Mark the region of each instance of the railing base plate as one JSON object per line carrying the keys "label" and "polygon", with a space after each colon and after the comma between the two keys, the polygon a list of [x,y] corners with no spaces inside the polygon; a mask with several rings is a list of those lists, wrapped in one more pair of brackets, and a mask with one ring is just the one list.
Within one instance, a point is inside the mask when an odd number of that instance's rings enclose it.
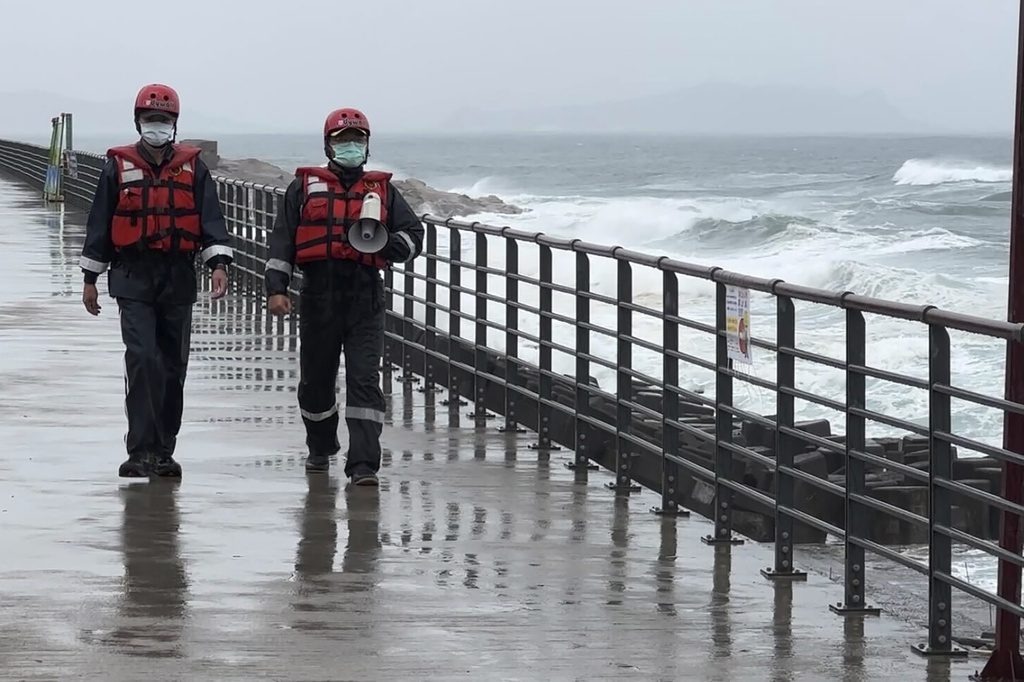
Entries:
{"label": "railing base plate", "polygon": [[[447,399],[440,402],[444,406],[448,406],[452,405],[452,401]],[[456,404],[460,406],[464,406],[468,405],[468,402],[459,399]]]}
{"label": "railing base plate", "polygon": [[761,574],[768,580],[784,582],[801,581],[806,581],[807,577],[807,573],[803,571],[793,570],[786,572],[775,571],[773,567],[761,568]]}
{"label": "railing base plate", "polygon": [[864,615],[879,616],[881,612],[880,608],[868,606],[846,606],[840,603],[829,605],[829,609],[833,612],[839,615],[847,616]]}
{"label": "railing base plate", "polygon": [[537,443],[532,443],[527,446],[530,450],[549,452],[561,451],[559,450],[563,449],[559,446],[554,444],[544,445]]}
{"label": "railing base plate", "polygon": [[526,433],[527,431],[526,429],[518,427],[511,427],[503,426],[498,428],[499,433]]}
{"label": "railing base plate", "polygon": [[952,658],[967,658],[969,654],[968,650],[958,646],[954,645],[947,649],[933,649],[926,643],[916,644],[911,646],[912,651],[919,655],[924,657],[935,658],[945,657]]}
{"label": "railing base plate", "polygon": [[655,507],[651,507],[650,512],[656,515],[662,516],[683,517],[688,517],[692,514],[689,510],[679,507],[675,508]]}
{"label": "railing base plate", "polygon": [[575,470],[582,469],[594,471],[599,470],[599,466],[595,464],[588,462],[586,464],[582,464],[572,461],[568,461],[570,462],[565,462],[564,466],[570,470]]}
{"label": "railing base plate", "polygon": [[733,536],[722,538],[715,537],[711,535],[706,535],[700,538],[704,544],[711,545],[741,545],[745,543],[743,539]]}
{"label": "railing base plate", "polygon": [[[497,415],[490,413],[485,413],[482,417],[482,419],[493,419],[497,417]],[[476,419],[478,415],[474,412],[472,412],[467,414],[467,418]]]}
{"label": "railing base plate", "polygon": [[643,489],[641,486],[629,483],[628,484],[610,483],[605,483],[605,488],[618,492],[639,492]]}

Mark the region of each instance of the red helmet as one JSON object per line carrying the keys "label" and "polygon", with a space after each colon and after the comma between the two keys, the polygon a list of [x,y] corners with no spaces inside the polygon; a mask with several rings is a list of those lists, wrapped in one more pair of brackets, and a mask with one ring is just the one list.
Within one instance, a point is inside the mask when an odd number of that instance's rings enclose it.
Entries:
{"label": "red helmet", "polygon": [[364,131],[368,137],[370,134],[370,127],[367,119],[361,111],[353,108],[342,108],[331,112],[326,118],[324,126],[324,138],[336,132],[349,128],[354,128]]}
{"label": "red helmet", "polygon": [[174,89],[168,86],[160,84],[148,84],[139,90],[135,103],[135,115],[138,116],[139,112],[145,110],[151,110],[165,112],[178,117],[180,110],[180,101],[178,95]]}

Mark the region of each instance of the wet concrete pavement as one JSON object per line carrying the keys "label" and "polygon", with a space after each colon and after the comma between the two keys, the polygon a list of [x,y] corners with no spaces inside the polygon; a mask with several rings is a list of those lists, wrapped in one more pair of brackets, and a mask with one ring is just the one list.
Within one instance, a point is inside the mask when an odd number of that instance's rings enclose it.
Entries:
{"label": "wet concrete pavement", "polygon": [[381,489],[349,489],[338,475],[307,477],[303,470],[303,433],[295,399],[297,358],[294,338],[266,336],[243,300],[198,303],[179,456],[185,472],[182,483],[127,481],[115,475],[123,455],[123,382],[116,308],[101,277],[102,315],[96,320],[82,310],[77,256],[82,240],[81,212],[59,215],[40,206],[35,192],[0,179],[0,570],[0,677],[7,679],[365,680],[369,679],[920,680],[964,679],[985,660],[927,662],[909,652],[925,633],[895,617],[842,620],[826,609],[842,590],[827,577],[812,573],[805,584],[772,586],[758,572],[771,561],[770,547],[753,544],[716,550],[698,541],[711,527],[703,518],[666,519],[648,513],[657,498],[650,491],[620,499],[604,488],[605,471],[580,484],[562,465],[568,453],[542,457],[526,447],[531,435],[505,436],[492,429],[448,428],[446,408],[433,419],[432,397],[396,383],[392,388]]}

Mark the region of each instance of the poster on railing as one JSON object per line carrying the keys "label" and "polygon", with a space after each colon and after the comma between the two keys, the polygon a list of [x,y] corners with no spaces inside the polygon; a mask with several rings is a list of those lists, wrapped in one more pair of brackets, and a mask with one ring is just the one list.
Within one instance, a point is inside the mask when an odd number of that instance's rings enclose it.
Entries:
{"label": "poster on railing", "polygon": [[77,158],[75,153],[71,150],[64,150],[64,162],[65,176],[71,179],[78,179]]}
{"label": "poster on railing", "polygon": [[751,332],[750,325],[749,289],[740,287],[726,286],[726,330],[728,350],[728,357],[734,361],[747,364],[752,364],[752,351],[750,341]]}

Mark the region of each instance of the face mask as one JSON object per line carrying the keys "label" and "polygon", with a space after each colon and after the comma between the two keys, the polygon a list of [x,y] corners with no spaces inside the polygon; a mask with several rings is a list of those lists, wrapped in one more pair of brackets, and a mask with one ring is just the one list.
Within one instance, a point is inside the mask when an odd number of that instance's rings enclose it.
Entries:
{"label": "face mask", "polygon": [[142,138],[148,143],[156,147],[162,146],[169,142],[173,134],[174,124],[170,123],[156,122],[149,122],[145,123],[140,123],[140,127]]}
{"label": "face mask", "polygon": [[344,142],[331,145],[334,155],[334,161],[344,167],[356,167],[360,165],[364,162],[366,154],[366,145],[359,142]]}

